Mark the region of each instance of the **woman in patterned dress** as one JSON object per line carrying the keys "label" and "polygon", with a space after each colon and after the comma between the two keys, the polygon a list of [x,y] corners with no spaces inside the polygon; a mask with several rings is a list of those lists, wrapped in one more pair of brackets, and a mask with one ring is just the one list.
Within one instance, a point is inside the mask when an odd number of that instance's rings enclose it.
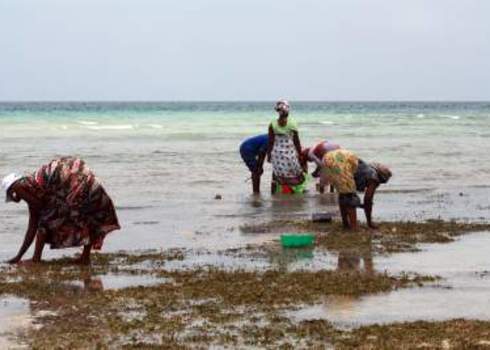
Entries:
{"label": "woman in patterned dress", "polygon": [[[363,206],[368,226],[373,229],[378,227],[372,222],[372,216],[373,200],[375,192],[379,185],[388,182],[392,175],[390,168],[378,163],[366,163],[352,152],[344,149],[339,149],[328,152],[324,155],[323,162],[325,181],[333,185],[336,190],[339,194],[339,206],[344,227],[353,230],[357,229],[357,219],[356,208]],[[361,206],[361,202],[356,192],[364,192],[364,202]]]}
{"label": "woman in patterned dress", "polygon": [[274,181],[282,185],[294,186],[301,185],[305,180],[304,175],[304,171],[301,160],[301,146],[298,131],[297,124],[295,120],[289,117],[289,103],[284,100],[280,100],[276,103],[275,110],[279,116],[278,118],[273,120],[269,126],[269,141],[267,151],[267,160],[272,163],[273,169],[273,180],[272,193],[275,193],[275,188]]}
{"label": "woman in patterned dress", "polygon": [[81,158],[65,157],[54,160],[38,169],[35,173],[25,176],[19,176],[12,174],[3,179],[2,185],[6,192],[6,201],[19,202],[23,199],[28,205],[30,216],[28,228],[22,245],[18,253],[9,263],[18,263],[36,238],[35,249],[32,262],[40,262],[44,245],[50,244],[51,249],[56,249],[83,246],[83,252],[77,262],[83,264],[89,264],[91,249],[101,249],[105,237],[108,233],[120,228],[113,203],[96,177]]}

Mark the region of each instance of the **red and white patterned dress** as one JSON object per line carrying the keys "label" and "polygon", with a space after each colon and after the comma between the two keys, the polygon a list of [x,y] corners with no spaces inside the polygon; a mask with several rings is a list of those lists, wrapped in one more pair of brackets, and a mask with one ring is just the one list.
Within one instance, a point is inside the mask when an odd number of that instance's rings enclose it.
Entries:
{"label": "red and white patterned dress", "polygon": [[38,232],[47,233],[47,241],[53,249],[82,246],[92,244],[93,249],[100,249],[107,234],[120,228],[113,203],[93,173],[80,158],[64,157],[53,161],[41,167],[33,174],[19,180],[22,185],[27,187],[43,203],[39,213]]}

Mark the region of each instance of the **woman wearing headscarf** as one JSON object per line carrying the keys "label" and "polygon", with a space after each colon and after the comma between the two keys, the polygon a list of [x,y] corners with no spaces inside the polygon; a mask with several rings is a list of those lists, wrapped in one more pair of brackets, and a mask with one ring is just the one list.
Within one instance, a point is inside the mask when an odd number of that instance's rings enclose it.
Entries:
{"label": "woman wearing headscarf", "polygon": [[303,192],[305,179],[301,159],[301,145],[296,121],[289,116],[290,106],[286,100],[279,100],[276,104],[274,109],[278,114],[278,118],[273,120],[269,126],[269,138],[267,152],[267,160],[272,163],[273,171],[273,176],[272,193],[276,193],[278,186],[284,185],[291,189],[293,193]]}
{"label": "woman wearing headscarf", "polygon": [[[330,151],[336,150],[342,148],[338,144],[325,140],[316,144],[312,147],[304,149],[302,152],[302,159],[306,166],[307,162],[312,162],[317,165],[315,170],[311,174],[313,178],[320,178],[321,182],[317,184],[317,188],[320,193],[324,193],[324,190],[328,183],[325,183],[325,177],[321,178],[321,166],[323,157]],[[334,188],[331,188],[332,193]]]}
{"label": "woman wearing headscarf", "polygon": [[[367,223],[370,228],[377,228],[372,219],[373,198],[376,191],[380,184],[387,183],[392,175],[390,168],[378,163],[366,163],[352,152],[344,149],[336,149],[325,154],[322,165],[325,170],[322,175],[326,177],[326,181],[334,186],[339,195],[339,206],[344,227],[351,229],[357,229],[357,218],[356,207],[363,207],[366,217]],[[364,192],[364,202],[362,205],[356,191]]]}
{"label": "woman wearing headscarf", "polygon": [[13,174],[9,175],[3,179],[2,186],[6,193],[6,202],[19,202],[23,200],[27,203],[30,217],[27,232],[18,253],[9,263],[18,263],[36,238],[35,248],[32,262],[40,262],[44,245],[49,244],[52,249],[56,249],[83,246],[83,251],[78,263],[89,264],[91,249],[101,249],[105,236],[109,233],[120,228],[113,203],[96,177],[81,159],[70,157],[65,157],[51,161],[31,174],[25,176]]}

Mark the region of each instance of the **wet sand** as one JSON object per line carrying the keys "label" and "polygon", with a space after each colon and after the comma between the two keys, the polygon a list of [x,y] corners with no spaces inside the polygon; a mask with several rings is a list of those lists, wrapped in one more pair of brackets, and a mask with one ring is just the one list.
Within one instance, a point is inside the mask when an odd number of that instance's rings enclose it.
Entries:
{"label": "wet sand", "polygon": [[0,300],[0,348],[5,349],[20,349],[28,347],[20,341],[17,332],[23,329],[30,327],[32,322],[32,316],[29,309],[29,304],[28,300],[23,299],[11,296],[4,296]]}
{"label": "wet sand", "polygon": [[[45,348],[57,345],[73,348],[165,345],[172,348],[223,346],[242,348],[264,347],[307,348],[329,344],[338,348],[376,347],[400,344],[409,347],[422,346],[460,345],[485,346],[490,340],[490,299],[486,296],[490,290],[490,273],[487,269],[486,248],[490,242],[487,224],[432,221],[425,223],[383,223],[378,233],[364,230],[356,234],[343,232],[338,223],[316,224],[304,220],[263,222],[237,228],[241,235],[261,237],[242,247],[223,249],[179,249],[96,254],[90,269],[71,265],[69,259],[53,260],[39,266],[25,267],[3,267],[0,276],[0,292],[13,313],[2,312],[4,319],[14,320],[17,312],[21,320],[30,320],[3,330],[1,340]],[[302,249],[282,249],[277,240],[278,234],[285,230],[289,232],[314,232],[317,236],[315,247]],[[404,337],[407,331],[413,334],[412,338]]]}

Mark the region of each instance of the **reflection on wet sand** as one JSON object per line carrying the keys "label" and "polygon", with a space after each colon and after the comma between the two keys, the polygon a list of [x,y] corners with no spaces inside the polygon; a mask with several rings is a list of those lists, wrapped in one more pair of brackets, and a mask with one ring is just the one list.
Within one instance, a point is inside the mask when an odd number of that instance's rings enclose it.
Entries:
{"label": "reflection on wet sand", "polygon": [[109,273],[98,275],[94,274],[90,269],[83,269],[80,274],[80,277],[66,282],[62,282],[62,286],[73,291],[88,292],[96,292],[106,290],[124,289],[125,288],[140,286],[145,287],[167,282],[170,280],[163,278],[154,276],[150,274],[138,275],[133,275]]}
{"label": "reflection on wet sand", "polygon": [[314,247],[304,247],[306,248],[301,248],[283,249],[277,253],[270,255],[270,263],[271,267],[276,268],[282,271],[290,270],[290,265],[300,263],[307,263],[311,262],[314,258]]}
{"label": "reflection on wet sand", "polygon": [[0,299],[0,349],[9,349],[26,348],[21,344],[17,344],[14,340],[18,330],[31,326],[32,319],[29,307],[29,301],[15,297],[4,297]]}
{"label": "reflection on wet sand", "polygon": [[85,269],[81,269],[80,276],[77,280],[75,280],[68,282],[63,282],[63,286],[68,290],[83,292],[98,292],[104,290],[104,284],[101,277],[93,275],[92,270],[83,268]]}
{"label": "reflection on wet sand", "polygon": [[372,253],[372,249],[365,249],[360,252],[355,250],[346,250],[348,249],[339,251],[338,256],[338,264],[337,269],[340,271],[354,271],[363,272],[367,274],[372,274],[375,272],[374,269]]}

